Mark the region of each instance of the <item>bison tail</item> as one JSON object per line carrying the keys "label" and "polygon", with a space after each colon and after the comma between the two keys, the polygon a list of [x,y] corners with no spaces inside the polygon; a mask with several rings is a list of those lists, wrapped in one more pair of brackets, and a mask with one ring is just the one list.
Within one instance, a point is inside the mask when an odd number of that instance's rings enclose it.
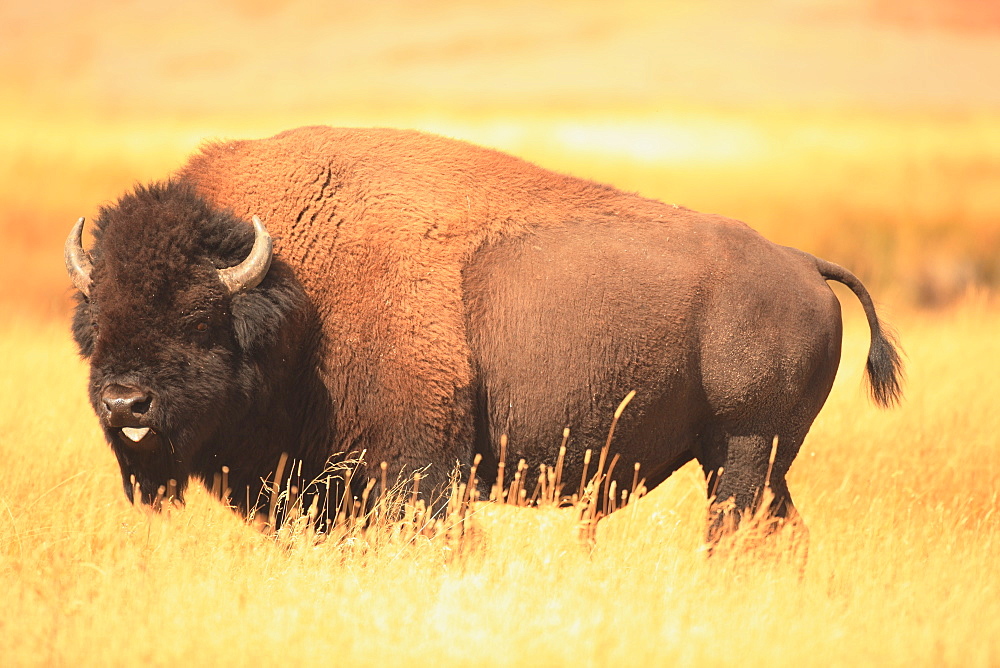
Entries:
{"label": "bison tail", "polygon": [[859,279],[846,269],[830,262],[816,258],[817,267],[824,278],[842,283],[851,289],[859,299],[864,309],[871,331],[871,342],[866,367],[866,373],[872,398],[875,403],[882,407],[890,407],[898,403],[901,395],[901,382],[903,374],[902,361],[898,351],[898,343],[894,334],[877,316],[871,296]]}

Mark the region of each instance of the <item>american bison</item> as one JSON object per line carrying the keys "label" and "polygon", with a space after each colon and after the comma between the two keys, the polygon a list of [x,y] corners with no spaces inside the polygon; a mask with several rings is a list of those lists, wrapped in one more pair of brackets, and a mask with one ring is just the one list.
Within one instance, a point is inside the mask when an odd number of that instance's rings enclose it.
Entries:
{"label": "american bison", "polygon": [[883,407],[899,398],[900,359],[859,279],[835,264],[768,241],[742,223],[622,192],[606,185],[555,173],[503,153],[416,131],[307,127],[263,139],[210,144],[166,181],[138,188],[100,210],[90,251],[82,249],[82,218],[66,240],[66,265],[79,294],[72,332],[90,367],[89,397],[120,466],[126,494],[150,504],[160,488],[175,480],[180,496],[190,476],[209,482],[226,465],[234,502],[245,511],[254,509],[283,452],[296,462],[302,480],[320,475],[329,460],[363,454],[368,463],[387,462],[391,476],[426,468],[421,490],[441,489],[456,465],[466,468],[480,454],[480,479],[496,475],[500,436],[508,436],[508,460],[524,459],[531,469],[554,464],[564,426],[571,429],[564,479],[581,476],[585,450],[604,443],[615,407],[629,391],[637,392],[617,427],[613,449],[625,464],[612,473],[621,490],[629,486],[637,461],[651,489],[693,457],[704,468],[712,498],[708,537],[757,503],[767,481],[774,493],[769,512],[780,518],[795,514],[784,477],[832,386],[842,350],[840,303],[825,281],[843,282],[860,298],[872,333],[867,368],[872,396]]}

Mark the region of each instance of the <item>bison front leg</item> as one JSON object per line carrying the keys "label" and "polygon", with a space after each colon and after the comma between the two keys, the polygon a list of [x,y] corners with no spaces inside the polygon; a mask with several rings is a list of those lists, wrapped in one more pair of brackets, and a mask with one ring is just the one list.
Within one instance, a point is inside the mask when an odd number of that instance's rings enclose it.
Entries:
{"label": "bison front leg", "polygon": [[785,477],[802,439],[775,439],[762,435],[727,435],[716,442],[702,463],[708,476],[709,513],[706,540],[711,553],[722,541],[741,527],[748,538],[764,538],[787,526],[797,545],[806,545],[808,532],[793,503]]}

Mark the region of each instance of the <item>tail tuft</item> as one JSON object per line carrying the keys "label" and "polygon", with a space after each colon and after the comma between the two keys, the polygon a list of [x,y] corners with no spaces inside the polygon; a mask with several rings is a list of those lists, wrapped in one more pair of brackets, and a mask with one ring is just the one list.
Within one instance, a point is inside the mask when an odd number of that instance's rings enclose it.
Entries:
{"label": "tail tuft", "polygon": [[881,321],[877,321],[877,326],[872,328],[871,341],[866,367],[867,374],[871,396],[874,402],[881,407],[888,408],[898,404],[901,396],[902,362],[897,349],[898,345],[896,338],[891,332],[887,332],[885,327]]}

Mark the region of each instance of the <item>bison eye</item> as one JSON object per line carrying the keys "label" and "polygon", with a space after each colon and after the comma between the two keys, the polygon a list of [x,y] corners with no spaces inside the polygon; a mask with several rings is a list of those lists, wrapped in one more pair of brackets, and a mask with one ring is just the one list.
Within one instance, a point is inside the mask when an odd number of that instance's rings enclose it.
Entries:
{"label": "bison eye", "polygon": [[211,337],[210,326],[207,320],[196,320],[191,326],[190,334],[193,341],[202,346],[208,346],[211,341]]}

